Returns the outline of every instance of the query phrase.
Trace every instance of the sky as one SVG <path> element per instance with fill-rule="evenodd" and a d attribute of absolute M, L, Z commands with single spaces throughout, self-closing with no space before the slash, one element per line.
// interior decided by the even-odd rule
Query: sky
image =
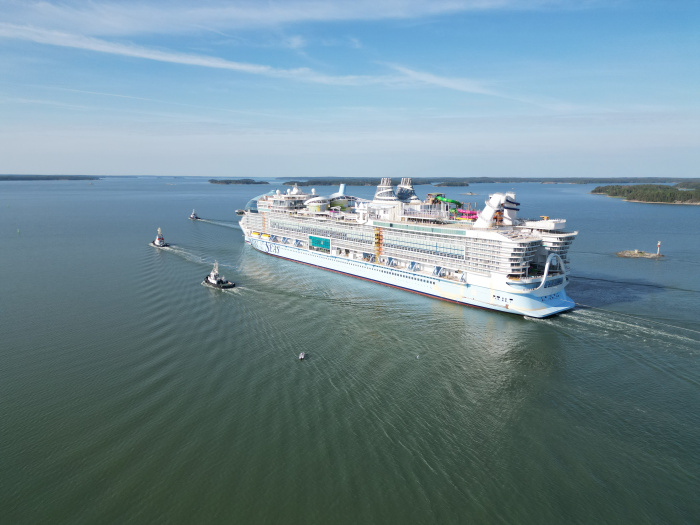
<path fill-rule="evenodd" d="M 518 177 L 700 177 L 700 2 L 693 0 L 238 0 L 222 1 L 0 0 L 0 174 L 176 175 L 216 177 Z"/>

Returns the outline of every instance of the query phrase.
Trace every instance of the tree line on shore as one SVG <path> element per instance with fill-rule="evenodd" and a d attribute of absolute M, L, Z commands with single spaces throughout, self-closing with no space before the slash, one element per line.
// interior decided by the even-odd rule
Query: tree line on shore
<path fill-rule="evenodd" d="M 262 184 L 270 184 L 265 181 L 257 181 L 253 179 L 246 178 L 244 179 L 209 179 L 208 183 L 217 184 L 229 185 L 233 184 L 235 185 Z"/>
<path fill-rule="evenodd" d="M 673 186 L 667 185 L 647 184 L 623 186 L 619 185 L 597 186 L 591 193 L 596 194 L 604 194 L 613 197 L 619 197 L 631 201 L 636 201 L 654 203 L 700 204 L 700 181 L 687 181 L 689 182 L 680 183 Z"/>

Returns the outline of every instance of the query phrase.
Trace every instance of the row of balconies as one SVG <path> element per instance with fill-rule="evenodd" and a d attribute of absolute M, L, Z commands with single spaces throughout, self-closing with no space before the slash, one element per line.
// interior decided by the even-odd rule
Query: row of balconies
<path fill-rule="evenodd" d="M 427 248 L 421 249 L 416 247 L 400 246 L 389 243 L 382 244 L 386 250 L 386 254 L 390 255 L 389 251 L 395 251 L 400 254 L 409 254 L 414 259 L 418 258 L 423 262 L 435 262 L 436 258 L 441 261 L 451 261 L 454 265 L 455 259 L 464 261 L 465 265 L 473 269 L 480 269 L 486 271 L 500 271 L 506 273 L 512 273 L 516 270 L 526 270 L 530 263 L 523 257 L 515 255 L 510 251 L 506 253 L 496 253 L 491 249 L 477 249 L 469 251 L 465 257 L 464 253 L 451 254 Z M 340 239 L 332 236 L 332 232 L 325 230 L 322 234 L 314 228 L 302 227 L 282 227 L 276 220 L 273 229 L 294 234 L 306 235 L 316 230 L 317 234 L 332 238 L 335 245 L 339 247 L 344 245 L 349 248 L 365 250 L 373 244 L 371 237 L 365 240 Z M 488 257 L 479 257 L 479 254 L 487 255 Z M 250 221 L 260 223 L 263 221 Z M 470 241 L 472 245 L 477 244 Z"/>

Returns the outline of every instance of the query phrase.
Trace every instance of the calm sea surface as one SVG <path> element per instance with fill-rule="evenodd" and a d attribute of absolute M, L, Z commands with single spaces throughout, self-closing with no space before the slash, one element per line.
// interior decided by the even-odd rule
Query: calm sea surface
<path fill-rule="evenodd" d="M 700 207 L 636 204 L 589 194 L 592 185 L 488 184 L 446 189 L 448 196 L 483 203 L 489 192 L 515 189 L 523 215 L 563 217 L 580 233 L 571 250 L 573 280 L 567 291 L 579 306 L 574 311 L 543 321 L 459 306 L 266 256 L 244 244 L 234 211 L 256 195 L 281 186 L 218 186 L 193 178 L 110 178 L 93 182 L 0 182 L 0 522 L 10 524 L 63 523 L 698 523 L 700 513 Z M 215 259 L 236 288 L 225 293 L 200 286 Z M 622 249 L 654 250 L 660 240 L 664 260 L 620 259 L 613 254 Z M 160 226 L 171 250 L 149 246 Z M 374 188 L 348 188 L 360 196 L 372 196 Z M 193 207 L 205 222 L 187 220 Z M 296 358 L 303 349 L 310 357 L 302 363 Z M 429 187 L 416 187 L 422 197 Z"/>

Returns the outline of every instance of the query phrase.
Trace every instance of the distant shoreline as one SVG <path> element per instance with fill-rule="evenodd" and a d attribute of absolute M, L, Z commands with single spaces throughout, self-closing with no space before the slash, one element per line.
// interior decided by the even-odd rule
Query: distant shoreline
<path fill-rule="evenodd" d="M 689 181 L 684 183 L 680 183 L 673 186 L 645 184 L 646 185 L 605 186 L 601 186 L 594 188 L 591 194 L 598 195 L 604 195 L 617 198 L 622 198 L 627 202 L 632 202 L 652 204 L 679 204 L 700 205 L 700 190 L 698 189 L 699 183 L 693 181 Z"/>
<path fill-rule="evenodd" d="M 78 180 L 82 181 L 85 180 L 89 181 L 102 179 L 104 177 L 98 176 L 72 175 L 0 175 L 0 181 L 73 181 Z"/>
<path fill-rule="evenodd" d="M 658 204 L 679 205 L 691 205 L 699 206 L 700 202 L 660 202 L 650 201 L 632 200 L 624 199 L 626 203 L 627 202 L 637 203 L 650 204 Z"/>
<path fill-rule="evenodd" d="M 269 182 L 263 181 L 257 181 L 253 179 L 209 179 L 208 182 L 212 184 L 231 185 L 231 184 L 238 185 L 261 184 L 269 184 Z"/>
<path fill-rule="evenodd" d="M 553 178 L 537 177 L 411 177 L 414 185 L 431 185 L 435 187 L 467 187 L 472 184 L 512 184 L 533 183 L 546 185 L 557 184 L 623 184 L 627 185 L 644 184 L 675 184 L 676 189 L 691 190 L 700 187 L 700 178 L 640 177 L 607 177 L 595 178 L 573 177 L 568 178 L 560 177 Z M 334 186 L 342 183 L 348 186 L 376 186 L 380 181 L 380 177 L 324 177 L 301 179 L 288 179 L 276 176 L 275 180 L 270 179 L 264 180 L 250 178 L 232 179 L 208 179 L 208 182 L 215 184 L 266 185 L 272 184 L 310 186 Z M 93 181 L 114 178 L 128 178 L 167 179 L 194 178 L 206 180 L 204 176 L 179 175 L 66 175 L 0 174 L 0 181 Z M 666 202 L 629 199 L 628 202 L 675 204 L 700 204 L 696 202 Z M 390 177 L 393 185 L 400 181 L 400 177 Z"/>
<path fill-rule="evenodd" d="M 604 193 L 595 193 L 591 192 L 591 195 L 603 195 L 607 197 L 623 200 L 625 202 L 633 203 L 650 204 L 680 205 L 691 205 L 699 206 L 700 202 L 671 202 L 651 201 L 637 200 L 627 199 L 622 196 L 618 196 L 608 195 Z"/>
<path fill-rule="evenodd" d="M 556 184 L 648 184 L 652 183 L 665 184 L 686 182 L 700 183 L 700 179 L 694 178 L 682 178 L 684 179 L 661 177 L 654 178 L 636 177 L 591 178 L 575 177 L 566 178 L 526 177 L 518 178 L 512 177 L 412 177 L 412 184 L 417 185 L 432 185 L 436 187 L 461 187 L 482 183 L 489 184 L 504 183 L 508 184 L 519 183 Z M 343 183 L 347 186 L 375 186 L 380 183 L 380 178 L 369 177 L 333 177 L 298 179 L 286 179 L 282 177 L 277 177 L 282 185 L 319 186 L 331 186 Z M 400 178 L 391 177 L 393 183 L 399 182 Z"/>

